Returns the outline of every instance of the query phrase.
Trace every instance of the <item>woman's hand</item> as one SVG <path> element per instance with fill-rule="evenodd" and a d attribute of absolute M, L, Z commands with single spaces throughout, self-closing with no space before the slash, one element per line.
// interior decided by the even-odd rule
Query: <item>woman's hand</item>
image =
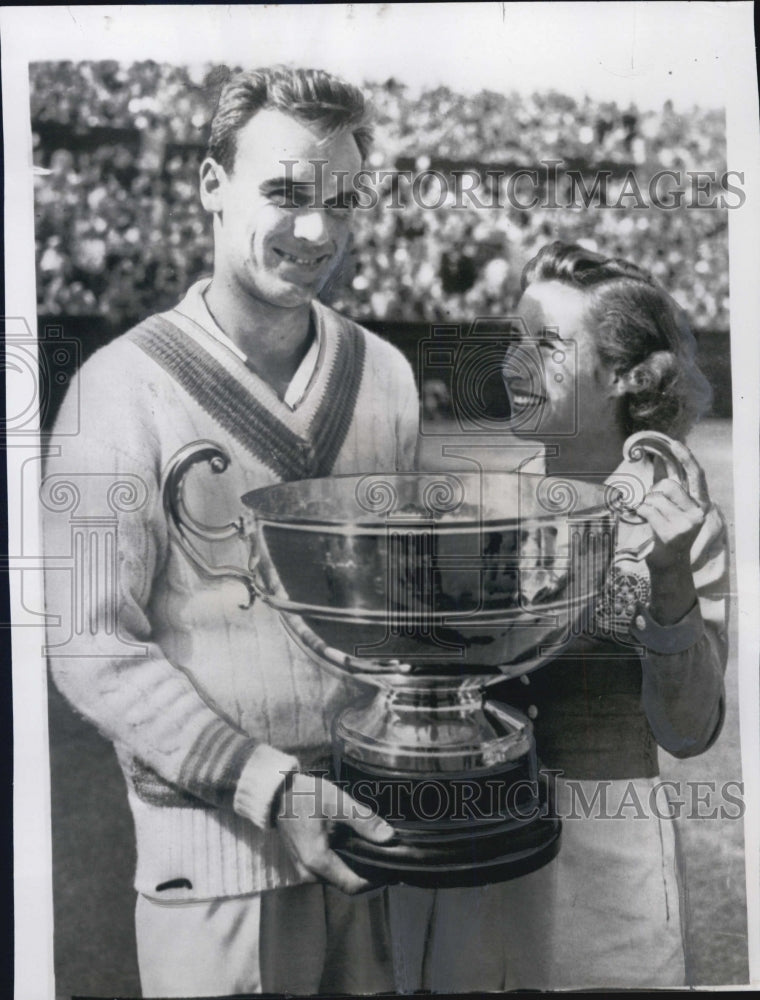
<path fill-rule="evenodd" d="M 654 533 L 654 546 L 647 558 L 650 571 L 666 570 L 685 561 L 689 566 L 691 548 L 705 520 L 707 505 L 700 498 L 694 499 L 673 479 L 666 478 L 659 481 L 651 489 L 636 512 L 648 522 Z"/>
<path fill-rule="evenodd" d="M 651 616 L 661 625 L 674 624 L 690 611 L 697 599 L 691 568 L 690 551 L 703 525 L 709 503 L 704 478 L 700 475 L 698 497 L 691 497 L 678 482 L 667 477 L 656 482 L 636 511 L 650 524 L 654 537 L 654 546 L 646 558 L 650 573 L 652 593 L 650 607 Z"/>

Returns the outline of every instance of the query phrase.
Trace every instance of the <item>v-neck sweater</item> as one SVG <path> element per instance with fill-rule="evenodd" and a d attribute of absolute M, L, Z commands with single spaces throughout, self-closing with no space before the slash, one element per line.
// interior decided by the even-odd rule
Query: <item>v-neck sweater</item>
<path fill-rule="evenodd" d="M 47 554 L 74 554 L 74 535 L 85 526 L 91 547 L 115 529 L 114 561 L 118 566 L 117 608 L 110 607 L 107 588 L 76 588 L 70 573 L 51 571 L 45 580 L 48 613 L 61 616 L 61 626 L 49 628 L 50 664 L 55 682 L 74 707 L 114 743 L 126 780 L 137 840 L 136 890 L 162 898 L 215 898 L 295 884 L 312 878 L 292 862 L 270 820 L 272 798 L 285 773 L 307 765 L 329 748 L 333 717 L 360 692 L 359 687 L 316 666 L 286 634 L 276 613 L 260 601 L 245 609 L 246 590 L 235 580 L 203 580 L 169 536 L 161 499 L 162 474 L 178 451 L 194 441 L 209 440 L 225 449 L 232 460 L 223 475 L 198 466 L 186 479 L 185 502 L 197 521 L 214 526 L 229 523 L 241 514 L 240 496 L 254 489 L 311 475 L 405 470 L 413 467 L 418 425 L 418 400 L 412 370 L 398 349 L 316 302 L 312 314 L 319 327 L 320 349 L 315 372 L 299 405 L 293 409 L 181 306 L 141 325 L 95 353 L 74 379 L 57 426 L 68 427 L 79 412 L 79 434 L 52 439 L 60 455 L 50 458 L 43 487 Z M 210 563 L 247 566 L 247 544 L 237 539 L 199 548 Z M 355 398 L 342 427 L 335 427 L 339 395 L 351 391 L 353 369 Z M 184 359 L 198 363 L 184 384 L 172 368 Z M 74 484 L 76 509 L 60 502 L 62 484 Z"/>

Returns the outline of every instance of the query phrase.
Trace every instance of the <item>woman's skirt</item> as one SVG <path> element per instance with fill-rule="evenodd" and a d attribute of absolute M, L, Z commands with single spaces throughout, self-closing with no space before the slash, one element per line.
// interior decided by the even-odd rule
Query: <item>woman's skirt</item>
<path fill-rule="evenodd" d="M 666 787 L 656 778 L 607 781 L 557 781 L 557 809 L 564 822 L 559 856 L 545 868 L 516 880 L 478 888 L 430 890 L 401 886 L 390 889 L 390 910 L 397 991 L 429 989 L 435 992 L 500 991 L 514 989 L 662 988 L 683 986 L 685 977 L 682 929 L 682 891 L 676 834 Z"/>

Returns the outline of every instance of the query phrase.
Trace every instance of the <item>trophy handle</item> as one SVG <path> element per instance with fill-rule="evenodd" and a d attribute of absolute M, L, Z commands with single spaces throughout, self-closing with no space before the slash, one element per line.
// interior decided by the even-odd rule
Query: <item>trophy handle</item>
<path fill-rule="evenodd" d="M 692 454 L 684 444 L 674 440 L 663 433 L 655 431 L 640 431 L 628 437 L 623 446 L 623 456 L 627 461 L 634 462 L 640 461 L 646 453 L 661 459 L 665 468 L 667 477 L 675 479 L 694 501 L 700 504 L 705 504 L 707 500 L 706 486 L 701 468 Z M 639 561 L 648 555 L 654 544 L 654 538 L 650 537 L 639 546 L 617 550 L 616 556 L 625 556 Z M 627 510 L 623 521 L 632 524 L 646 524 L 645 519 L 633 510 Z"/>
<path fill-rule="evenodd" d="M 170 536 L 175 540 L 183 553 L 201 576 L 209 580 L 234 579 L 244 584 L 248 593 L 248 602 L 239 606 L 249 608 L 260 591 L 253 577 L 257 556 L 253 554 L 249 570 L 239 567 L 226 565 L 216 566 L 208 563 L 193 543 L 193 537 L 212 543 L 226 540 L 235 537 L 246 538 L 255 546 L 255 532 L 247 533 L 242 515 L 237 521 L 220 526 L 209 526 L 197 521 L 187 510 L 184 497 L 184 480 L 191 468 L 202 462 L 207 462 L 213 474 L 222 474 L 230 464 L 229 454 L 211 441 L 197 441 L 182 448 L 172 459 L 165 473 L 162 489 L 162 499 Z"/>

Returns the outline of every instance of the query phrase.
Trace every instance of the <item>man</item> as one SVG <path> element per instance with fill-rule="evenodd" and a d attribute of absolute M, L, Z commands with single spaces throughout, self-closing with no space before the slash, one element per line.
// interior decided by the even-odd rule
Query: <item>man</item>
<path fill-rule="evenodd" d="M 240 496 L 252 489 L 291 479 L 413 467 L 418 405 L 412 370 L 393 347 L 317 302 L 316 295 L 340 264 L 349 236 L 351 179 L 360 169 L 371 137 L 361 92 L 324 72 L 273 68 L 233 76 L 222 91 L 200 175 L 201 203 L 213 218 L 214 276 L 193 286 L 175 309 L 150 318 L 94 355 L 82 369 L 63 409 L 79 406 L 84 423 L 79 436 L 60 439 L 60 457 L 50 462 L 42 494 L 47 509 L 47 552 L 53 556 L 74 548 L 76 576 L 52 570 L 47 577 L 48 612 L 62 618 L 49 637 L 52 677 L 71 703 L 112 740 L 125 776 L 137 837 L 137 945 L 142 989 L 146 996 L 201 996 L 245 992 L 370 992 L 393 988 L 383 894 L 350 897 L 369 887 L 329 849 L 330 816 L 351 815 L 347 795 L 304 772 L 327 748 L 334 714 L 356 693 L 348 682 L 327 676 L 291 642 L 275 613 L 258 601 L 246 609 L 238 583 L 203 581 L 169 537 L 161 502 L 161 474 L 180 449 L 201 438 L 221 444 L 232 460 L 223 476 L 193 472 L 185 500 L 194 517 L 206 524 L 227 524 L 240 514 Z M 118 512 L 113 585 L 94 579 L 88 558 L 71 543 L 73 517 L 99 513 L 106 486 L 109 510 Z M 393 835 L 387 823 L 364 812 L 348 820 L 359 834 L 379 842 Z M 243 565 L 246 549 L 237 539 L 208 558 Z M 75 513 L 58 502 L 68 477 L 79 498 Z M 86 634 L 86 647 L 70 641 Z"/>

